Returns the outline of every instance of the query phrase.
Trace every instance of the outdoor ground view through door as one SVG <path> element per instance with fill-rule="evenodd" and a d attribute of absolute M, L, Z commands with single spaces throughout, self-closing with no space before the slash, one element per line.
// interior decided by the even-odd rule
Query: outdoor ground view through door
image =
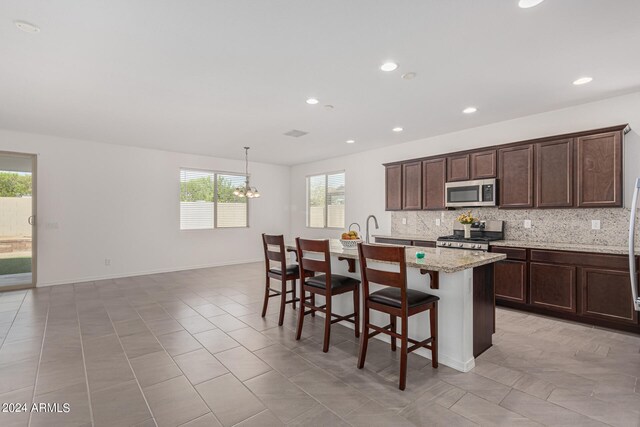
<path fill-rule="evenodd" d="M 33 262 L 32 258 L 33 238 L 33 174 L 31 157 L 6 154 L 0 154 L 0 288 L 19 285 L 30 285 L 33 281 Z"/>

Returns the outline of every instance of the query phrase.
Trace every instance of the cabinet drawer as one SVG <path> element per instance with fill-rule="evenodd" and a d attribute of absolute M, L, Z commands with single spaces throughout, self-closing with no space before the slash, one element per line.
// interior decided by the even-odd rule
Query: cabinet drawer
<path fill-rule="evenodd" d="M 398 239 L 390 238 L 385 238 L 375 237 L 376 243 L 391 244 L 409 246 L 413 245 L 411 240 Z"/>
<path fill-rule="evenodd" d="M 517 260 L 526 261 L 526 249 L 522 248 L 503 247 L 499 247 L 491 246 L 491 252 L 507 254 L 507 259 L 512 260 Z"/>
<path fill-rule="evenodd" d="M 436 242 L 434 241 L 423 241 L 415 240 L 417 241 L 413 241 L 413 246 L 420 247 L 424 247 L 435 248 L 436 246 Z"/>
<path fill-rule="evenodd" d="M 610 269 L 618 269 L 628 271 L 628 257 L 621 255 L 601 254 L 574 252 L 559 251 L 537 250 L 532 249 L 530 255 L 531 261 L 538 261 L 548 263 L 553 263 L 593 267 L 602 267 Z"/>
<path fill-rule="evenodd" d="M 556 265 L 531 262 L 529 268 L 529 277 L 530 299 L 532 305 L 554 310 L 567 312 L 576 313 L 576 268 L 572 266 Z"/>

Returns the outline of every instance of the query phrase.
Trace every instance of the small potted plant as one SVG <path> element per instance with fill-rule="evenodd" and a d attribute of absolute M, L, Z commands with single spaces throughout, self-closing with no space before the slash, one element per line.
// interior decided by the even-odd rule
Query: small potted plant
<path fill-rule="evenodd" d="M 473 217 L 472 213 L 473 212 L 469 211 L 467 213 L 463 213 L 461 214 L 457 217 L 457 221 L 463 225 L 464 229 L 464 238 L 470 238 L 471 236 L 471 226 L 473 223 L 478 221 L 478 219 Z"/>

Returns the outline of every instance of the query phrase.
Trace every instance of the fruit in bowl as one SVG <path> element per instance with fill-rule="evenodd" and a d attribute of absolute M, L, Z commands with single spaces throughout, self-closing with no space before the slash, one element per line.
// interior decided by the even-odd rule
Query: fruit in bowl
<path fill-rule="evenodd" d="M 361 241 L 360 237 L 356 231 L 350 231 L 342 233 L 340 241 L 344 249 L 356 249 L 357 245 Z"/>
<path fill-rule="evenodd" d="M 359 238 L 359 236 L 357 232 L 355 231 L 347 231 L 349 232 L 342 233 L 341 238 L 343 240 L 358 240 Z"/>

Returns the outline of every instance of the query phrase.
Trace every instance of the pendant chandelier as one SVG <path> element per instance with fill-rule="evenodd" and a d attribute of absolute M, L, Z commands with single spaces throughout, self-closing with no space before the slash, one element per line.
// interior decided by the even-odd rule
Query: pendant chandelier
<path fill-rule="evenodd" d="M 258 191 L 255 187 L 251 187 L 249 182 L 248 163 L 248 151 L 250 147 L 244 147 L 245 151 L 245 172 L 246 180 L 243 186 L 236 187 L 233 193 L 234 195 L 239 197 L 256 198 L 260 197 L 260 193 Z"/>

